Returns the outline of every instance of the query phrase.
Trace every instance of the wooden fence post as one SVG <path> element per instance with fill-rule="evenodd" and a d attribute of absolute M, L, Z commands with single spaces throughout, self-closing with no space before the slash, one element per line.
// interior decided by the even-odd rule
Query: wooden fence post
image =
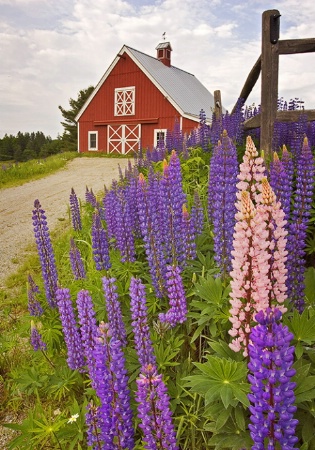
<path fill-rule="evenodd" d="M 216 118 L 216 119 L 220 119 L 222 114 L 222 108 L 221 95 L 221 91 L 219 90 L 215 90 L 214 93 L 214 110 Z"/>
<path fill-rule="evenodd" d="M 278 48 L 279 44 L 277 39 L 276 42 L 271 42 L 272 38 L 271 34 L 274 20 L 279 20 L 280 14 L 278 10 L 268 10 L 263 13 L 262 18 L 262 42 L 261 65 L 261 122 L 260 149 L 264 150 L 267 161 L 270 160 L 272 152 L 272 143 L 274 124 L 277 112 L 278 92 L 279 53 Z"/>

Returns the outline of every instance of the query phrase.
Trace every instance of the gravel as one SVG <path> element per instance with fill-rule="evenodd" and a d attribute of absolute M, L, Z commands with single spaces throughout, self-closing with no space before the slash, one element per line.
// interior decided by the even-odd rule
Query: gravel
<path fill-rule="evenodd" d="M 108 158 L 76 158 L 59 171 L 42 179 L 29 182 L 17 187 L 0 190 L 0 288 L 4 287 L 4 279 L 14 273 L 28 254 L 27 247 L 34 242 L 32 223 L 31 217 L 35 199 L 39 199 L 42 207 L 46 211 L 49 229 L 53 230 L 60 221 L 68 218 L 69 197 L 72 187 L 79 199 L 84 202 L 86 186 L 96 194 L 104 189 L 104 185 L 109 188 L 112 182 L 119 179 L 119 167 L 124 171 L 128 164 L 128 159 Z"/>

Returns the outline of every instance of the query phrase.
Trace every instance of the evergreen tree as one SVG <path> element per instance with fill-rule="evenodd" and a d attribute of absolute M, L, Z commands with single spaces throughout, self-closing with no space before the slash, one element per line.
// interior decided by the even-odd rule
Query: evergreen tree
<path fill-rule="evenodd" d="M 78 113 L 94 89 L 94 86 L 90 86 L 86 89 L 80 90 L 77 99 L 70 98 L 69 103 L 71 108 L 67 110 L 61 106 L 57 106 L 61 112 L 64 119 L 61 123 L 64 128 L 64 132 L 62 137 L 63 143 L 67 146 L 67 150 L 77 150 L 77 124 L 75 118 Z"/>

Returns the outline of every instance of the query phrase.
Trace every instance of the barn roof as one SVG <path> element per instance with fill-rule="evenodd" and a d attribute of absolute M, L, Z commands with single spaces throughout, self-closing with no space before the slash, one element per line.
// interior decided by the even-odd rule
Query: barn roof
<path fill-rule="evenodd" d="M 124 45 L 109 68 L 107 70 L 82 108 L 74 120 L 79 119 L 104 82 L 119 60 L 125 51 L 131 58 L 168 100 L 179 112 L 183 116 L 199 122 L 199 115 L 201 108 L 205 111 L 207 118 L 211 119 L 214 106 L 214 97 L 202 84 L 194 75 L 173 66 L 168 67 L 156 58 Z"/>

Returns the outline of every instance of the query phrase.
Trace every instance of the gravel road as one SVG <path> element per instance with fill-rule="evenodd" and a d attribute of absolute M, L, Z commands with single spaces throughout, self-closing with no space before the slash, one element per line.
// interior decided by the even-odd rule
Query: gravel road
<path fill-rule="evenodd" d="M 65 168 L 42 179 L 29 182 L 19 187 L 9 188 L 0 191 L 0 288 L 3 287 L 5 278 L 16 271 L 18 264 L 22 262 L 27 254 L 26 248 L 29 244 L 34 242 L 32 223 L 31 217 L 35 199 L 39 199 L 42 207 L 46 212 L 50 230 L 54 229 L 59 220 L 68 217 L 69 196 L 72 188 L 80 199 L 84 202 L 86 186 L 96 194 L 104 189 L 104 184 L 109 188 L 113 180 L 119 180 L 119 166 L 123 171 L 128 164 L 128 159 L 100 158 L 76 158 L 67 164 Z"/>

